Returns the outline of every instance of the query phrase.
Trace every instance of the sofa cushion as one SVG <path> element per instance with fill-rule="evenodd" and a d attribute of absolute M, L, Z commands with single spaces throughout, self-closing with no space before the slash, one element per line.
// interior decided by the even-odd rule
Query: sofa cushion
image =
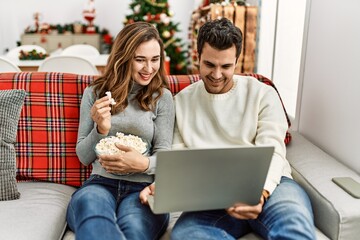
<path fill-rule="evenodd" d="M 18 191 L 16 183 L 16 154 L 14 144 L 16 140 L 16 137 L 18 125 L 18 121 L 23 104 L 26 93 L 24 90 L 1 90 L 0 93 L 0 201 L 19 199 L 20 194 Z"/>
<path fill-rule="evenodd" d="M 33 240 L 37 240 L 62 239 L 62 237 L 66 228 L 66 209 L 71 196 L 76 189 L 73 187 L 60 184 L 41 182 L 18 182 L 18 188 L 21 193 L 21 198 L 16 200 L 1 202 L 0 207 L 0 227 L 1 231 L 0 235 L 0 239 Z"/>
<path fill-rule="evenodd" d="M 80 186 L 90 173 L 90 167 L 83 166 L 78 159 L 75 151 L 79 118 L 79 109 L 83 91 L 88 84 L 95 78 L 91 76 L 59 73 L 51 73 L 23 72 L 21 73 L 6 73 L 0 75 L 0 89 L 8 88 L 19 89 L 25 89 L 28 94 L 25 99 L 23 110 L 20 117 L 17 138 L 16 152 L 17 156 L 17 166 L 18 170 L 17 175 L 17 180 L 40 180 L 66 184 L 76 186 Z"/>
<path fill-rule="evenodd" d="M 293 139 L 291 144 L 287 147 L 287 157 L 292 167 L 292 174 L 294 178 L 307 192 L 312 203 L 315 219 L 315 225 L 331 239 L 359 239 L 360 233 L 359 222 L 360 224 L 360 200 L 353 197 L 339 187 L 331 180 L 333 177 L 346 176 L 352 177 L 360 183 L 360 176 L 353 170 L 343 164 L 313 144 L 298 132 L 292 132 Z"/>

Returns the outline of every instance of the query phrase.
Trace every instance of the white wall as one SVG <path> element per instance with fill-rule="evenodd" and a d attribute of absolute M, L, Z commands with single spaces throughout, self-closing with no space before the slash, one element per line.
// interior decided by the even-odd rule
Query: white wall
<path fill-rule="evenodd" d="M 4 49 L 8 48 L 12 48 L 16 46 L 16 41 L 20 41 L 20 36 L 24 31 L 27 26 L 34 23 L 32 15 L 36 12 L 40 12 L 43 16 L 42 21 L 51 24 L 61 24 L 72 23 L 76 21 L 86 22 L 82 16 L 82 11 L 88 0 L 61 0 L 57 1 L 53 0 L 0 0 L 0 55 L 4 53 Z M 125 15 L 130 13 L 129 5 L 132 0 L 94 0 L 97 14 L 94 23 L 101 28 L 107 28 L 114 37 L 122 28 Z M 174 13 L 173 21 L 181 24 L 179 25 L 181 32 L 177 33 L 179 37 L 187 41 L 188 27 L 192 10 L 198 1 L 194 0 L 168 0 L 171 9 Z"/>
<path fill-rule="evenodd" d="M 262 0 L 260 3 L 260 12 L 259 10 L 260 21 L 258 25 L 259 30 L 258 35 L 258 42 L 257 63 L 256 72 L 265 76 L 273 80 L 272 72 L 273 74 L 273 58 L 275 42 L 275 36 L 277 12 L 277 0 Z"/>
<path fill-rule="evenodd" d="M 337 1 L 333 0 L 311 0 L 307 45 L 304 66 L 302 96 L 300 108 L 299 131 L 319 146 L 324 149 L 332 155 L 350 165 L 360 174 L 360 133 L 359 129 L 360 109 L 360 29 L 358 25 L 360 19 L 359 11 L 360 7 L 360 1 L 354 0 Z"/>
<path fill-rule="evenodd" d="M 305 13 L 307 0 L 278 0 L 278 13 L 277 20 L 276 37 L 273 74 L 272 77 L 282 97 L 285 106 L 289 115 L 296 119 L 296 106 L 298 87 L 303 39 L 304 31 Z"/>
<path fill-rule="evenodd" d="M 307 0 L 263 0 L 261 3 L 261 9 L 260 30 L 259 34 L 257 72 L 273 80 L 279 91 L 288 114 L 294 123 L 296 122 L 296 112 L 298 85 L 300 73 L 301 57 L 303 41 L 306 6 Z"/>

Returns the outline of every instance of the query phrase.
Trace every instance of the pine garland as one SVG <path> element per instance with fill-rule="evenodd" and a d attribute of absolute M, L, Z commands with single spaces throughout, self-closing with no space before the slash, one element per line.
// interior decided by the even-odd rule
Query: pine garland
<path fill-rule="evenodd" d="M 49 56 L 48 54 L 42 52 L 38 52 L 36 51 L 38 50 L 34 49 L 30 51 L 28 51 L 20 50 L 19 55 L 19 59 L 22 60 L 42 60 Z"/>

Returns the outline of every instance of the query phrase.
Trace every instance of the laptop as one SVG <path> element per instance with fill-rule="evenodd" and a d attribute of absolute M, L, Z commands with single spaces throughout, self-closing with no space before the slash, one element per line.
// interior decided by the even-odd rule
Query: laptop
<path fill-rule="evenodd" d="M 239 147 L 208 149 L 193 149 L 171 150 L 161 151 L 157 153 L 157 165 L 155 177 L 155 181 L 156 187 L 154 195 L 148 198 L 149 206 L 155 214 L 182 211 L 194 211 L 220 209 L 225 209 L 238 202 L 242 202 L 252 205 L 258 204 L 261 196 L 274 150 L 273 146 L 253 146 L 249 147 Z"/>

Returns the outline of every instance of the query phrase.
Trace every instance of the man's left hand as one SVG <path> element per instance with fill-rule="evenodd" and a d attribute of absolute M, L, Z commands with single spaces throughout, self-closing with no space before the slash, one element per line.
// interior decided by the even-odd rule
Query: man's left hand
<path fill-rule="evenodd" d="M 231 207 L 226 210 L 228 213 L 230 215 L 235 218 L 240 219 L 256 219 L 262 211 L 262 210 L 264 203 L 264 196 L 261 196 L 259 204 L 255 205 L 249 205 L 242 203 L 236 203 Z"/>

